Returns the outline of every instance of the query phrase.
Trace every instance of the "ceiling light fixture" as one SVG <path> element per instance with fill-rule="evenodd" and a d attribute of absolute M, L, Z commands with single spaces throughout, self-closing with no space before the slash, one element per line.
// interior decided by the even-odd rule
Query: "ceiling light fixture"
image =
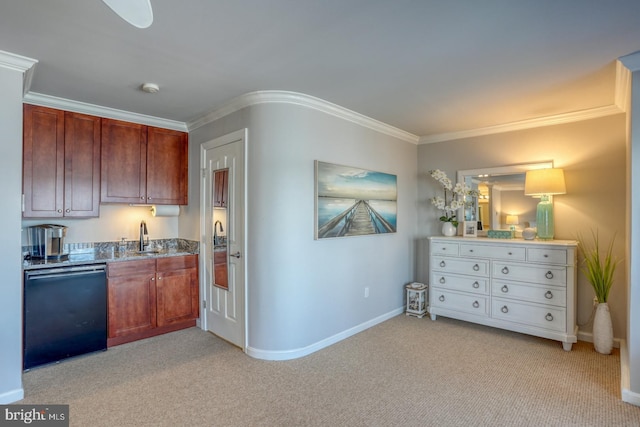
<path fill-rule="evenodd" d="M 147 93 L 155 93 L 159 92 L 159 87 L 157 84 L 153 83 L 144 83 L 141 88 L 142 90 L 143 91 Z"/>
<path fill-rule="evenodd" d="M 144 29 L 149 27 L 153 21 L 153 13 L 151 4 L 149 0 L 101 0 L 123 19 L 135 27 Z"/>

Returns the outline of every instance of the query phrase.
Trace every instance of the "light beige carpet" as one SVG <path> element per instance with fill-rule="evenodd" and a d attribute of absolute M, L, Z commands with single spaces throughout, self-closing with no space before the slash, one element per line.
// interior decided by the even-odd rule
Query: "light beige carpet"
<path fill-rule="evenodd" d="M 289 361 L 263 361 L 250 358 L 238 349 L 206 332 L 193 328 L 113 348 L 108 351 L 33 370 L 24 374 L 25 399 L 21 403 L 69 404 L 71 426 L 640 426 L 640 408 L 620 401 L 620 364 L 618 351 L 609 356 L 597 354 L 590 343 L 578 343 L 571 352 L 563 352 L 561 343 L 443 318 L 434 321 L 409 317 L 403 314 L 307 357 Z"/>

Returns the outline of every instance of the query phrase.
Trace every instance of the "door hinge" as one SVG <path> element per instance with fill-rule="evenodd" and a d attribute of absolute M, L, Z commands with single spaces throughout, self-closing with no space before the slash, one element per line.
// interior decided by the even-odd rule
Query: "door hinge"
<path fill-rule="evenodd" d="M 206 300 L 203 300 L 203 309 L 206 309 L 207 304 L 206 306 Z"/>
<path fill-rule="evenodd" d="M 206 169 L 202 168 L 204 169 L 201 169 L 202 174 L 202 178 L 206 178 Z"/>

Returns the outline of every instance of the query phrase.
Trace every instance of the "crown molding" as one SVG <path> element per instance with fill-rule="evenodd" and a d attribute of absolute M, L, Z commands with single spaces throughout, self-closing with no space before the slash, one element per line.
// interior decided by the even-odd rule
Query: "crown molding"
<path fill-rule="evenodd" d="M 0 67 L 5 68 L 23 73 L 23 95 L 29 91 L 35 70 L 35 66 L 38 62 L 37 60 L 22 56 L 3 51 L 0 51 Z"/>
<path fill-rule="evenodd" d="M 594 119 L 625 112 L 616 105 L 610 105 L 590 109 L 531 119 L 504 124 L 462 131 L 437 134 L 426 136 L 420 138 L 419 145 L 446 141 L 502 133 L 522 130 L 540 127 L 564 124 L 585 120 Z"/>
<path fill-rule="evenodd" d="M 68 111 L 135 123 L 162 128 L 186 132 L 188 126 L 183 122 L 165 119 L 160 118 L 96 105 L 32 92 L 28 92 L 23 99 L 25 103 L 60 109 Z"/>
<path fill-rule="evenodd" d="M 631 72 L 640 71 L 640 51 L 620 57 L 619 59 Z"/>
<path fill-rule="evenodd" d="M 270 90 L 247 93 L 233 99 L 221 107 L 187 124 L 189 131 L 193 130 L 247 107 L 265 103 L 283 103 L 302 106 L 316 110 L 357 124 L 381 133 L 415 144 L 420 140 L 418 136 L 332 103 L 315 97 L 295 92 Z"/>

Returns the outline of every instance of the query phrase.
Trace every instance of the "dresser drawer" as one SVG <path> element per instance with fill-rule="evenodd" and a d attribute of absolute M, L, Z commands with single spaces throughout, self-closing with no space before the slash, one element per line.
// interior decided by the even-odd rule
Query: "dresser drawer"
<path fill-rule="evenodd" d="M 487 295 L 489 292 L 489 281 L 487 278 L 483 278 L 470 276 L 460 276 L 434 272 L 431 277 L 431 283 L 436 286 L 441 288 L 452 289 L 461 291 Z"/>
<path fill-rule="evenodd" d="M 489 276 L 489 260 L 477 260 L 458 258 L 434 256 L 432 258 L 433 264 L 431 267 L 433 271 L 463 274 L 468 274 L 482 276 Z"/>
<path fill-rule="evenodd" d="M 543 266 L 523 264 L 518 264 L 506 263 L 498 261 L 493 261 L 493 278 L 500 280 L 509 280 L 521 281 L 546 285 L 551 285 L 562 286 L 566 285 L 566 267 L 554 266 Z"/>
<path fill-rule="evenodd" d="M 564 307 L 566 306 L 566 290 L 564 287 L 542 286 L 527 285 L 504 281 L 496 281 L 492 282 L 492 296 L 517 299 L 531 302 L 554 305 Z"/>
<path fill-rule="evenodd" d="M 525 261 L 526 257 L 526 250 L 524 247 L 504 246 L 491 246 L 475 244 L 460 244 L 460 255 L 472 257 L 481 257 L 497 259 L 508 259 L 518 261 Z"/>
<path fill-rule="evenodd" d="M 561 332 L 565 331 L 566 327 L 566 311 L 562 308 L 516 302 L 499 298 L 494 298 L 492 306 L 492 317 L 498 319 L 514 322 Z"/>
<path fill-rule="evenodd" d="M 454 255 L 452 256 L 458 255 L 459 244 L 457 243 L 442 241 L 432 241 L 430 249 L 432 254 L 436 255 Z"/>
<path fill-rule="evenodd" d="M 488 298 L 480 296 L 460 293 L 443 289 L 436 287 L 430 287 L 430 298 L 429 302 L 431 306 L 473 314 L 475 315 L 488 317 L 489 312 L 488 309 Z"/>
<path fill-rule="evenodd" d="M 531 262 L 551 263 L 556 264 L 567 264 L 567 251 L 563 249 L 534 248 L 529 248 L 527 251 L 527 260 Z"/>

